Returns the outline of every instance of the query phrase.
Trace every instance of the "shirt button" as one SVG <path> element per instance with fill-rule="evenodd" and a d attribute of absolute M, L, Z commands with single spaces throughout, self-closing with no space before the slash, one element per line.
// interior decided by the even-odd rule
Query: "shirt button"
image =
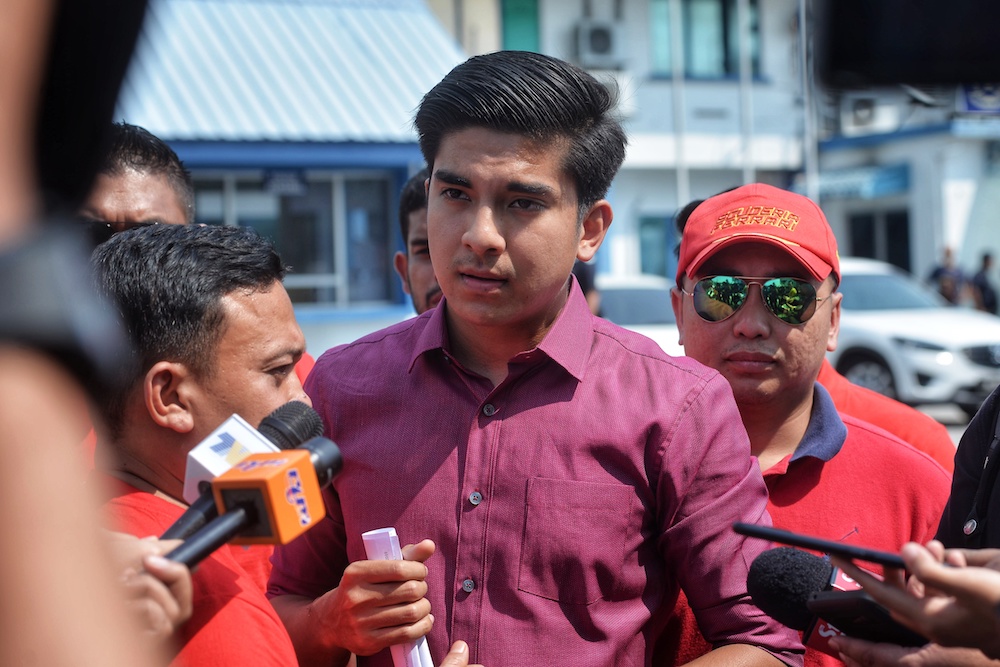
<path fill-rule="evenodd" d="M 495 414 L 496 410 L 493 404 L 486 403 L 483 408 L 483 412 L 487 417 L 491 417 Z"/>
<path fill-rule="evenodd" d="M 470 503 L 474 506 L 478 506 L 482 501 L 483 497 L 480 492 L 476 491 L 471 493 L 469 497 Z"/>
<path fill-rule="evenodd" d="M 963 525 L 963 531 L 966 536 L 973 534 L 976 530 L 978 526 L 976 519 L 970 519 Z"/>
<path fill-rule="evenodd" d="M 462 587 L 463 591 L 467 593 L 471 593 L 475 587 L 475 582 L 471 579 L 465 579 L 462 583 Z"/>

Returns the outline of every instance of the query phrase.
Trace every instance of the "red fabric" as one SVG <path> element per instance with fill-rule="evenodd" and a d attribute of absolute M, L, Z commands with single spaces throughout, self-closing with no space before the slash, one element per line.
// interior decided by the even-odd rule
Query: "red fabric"
<path fill-rule="evenodd" d="M 301 383 L 304 384 L 308 376 L 315 364 L 315 360 L 308 352 L 304 352 L 302 356 L 295 366 L 295 371 Z"/>
<path fill-rule="evenodd" d="M 809 456 L 792 462 L 788 456 L 763 474 L 770 493 L 768 510 L 776 527 L 876 549 L 897 552 L 906 541 L 925 542 L 933 538 L 950 490 L 950 475 L 929 457 L 879 429 L 847 415 L 840 415 L 848 429 L 848 436 L 841 450 L 828 463 Z M 690 608 L 682 595 L 676 605 L 677 618 L 672 621 L 667 634 L 673 641 L 666 641 L 658 654 L 664 664 L 683 664 L 707 652 L 711 647 L 701 636 Z M 805 667 L 830 667 L 844 665 L 840 660 L 812 650 L 806 650 Z M 869 565 L 879 573 L 879 566 Z"/>
<path fill-rule="evenodd" d="M 272 567 L 270 557 L 274 549 L 273 545 L 241 545 L 231 544 L 228 545 L 233 557 L 246 572 L 262 593 L 266 591 L 268 581 Z"/>
<path fill-rule="evenodd" d="M 830 394 L 838 411 L 883 428 L 919 450 L 929 455 L 950 473 L 954 470 L 955 445 L 945 426 L 927 415 L 905 404 L 863 387 L 853 384 L 833 368 L 829 361 L 824 360 L 818 379 Z"/>
<path fill-rule="evenodd" d="M 238 665 L 242 667 L 265 666 L 286 667 L 298 664 L 293 647 L 283 625 L 264 595 L 233 558 L 229 549 L 223 548 L 215 552 L 199 564 L 193 571 L 194 614 L 178 631 L 178 651 L 170 664 L 174 666 Z M 104 511 L 111 528 L 139 536 L 159 535 L 181 515 L 183 508 L 149 493 L 143 492 L 117 480 L 101 480 L 114 489 L 115 496 L 105 504 Z"/>

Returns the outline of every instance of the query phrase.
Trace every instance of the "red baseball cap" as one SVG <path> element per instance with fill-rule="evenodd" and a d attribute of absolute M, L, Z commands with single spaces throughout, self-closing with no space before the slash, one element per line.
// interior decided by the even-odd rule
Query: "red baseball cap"
<path fill-rule="evenodd" d="M 677 275 L 678 285 L 683 275 L 696 276 L 698 270 L 713 254 L 726 247 L 740 243 L 757 242 L 774 245 L 794 256 L 817 281 L 825 280 L 832 272 L 839 283 L 840 279 L 839 258 L 836 239 L 830 226 L 819 206 L 807 197 L 761 183 L 752 183 L 709 198 L 695 208 L 689 217 L 682 235 Z"/>

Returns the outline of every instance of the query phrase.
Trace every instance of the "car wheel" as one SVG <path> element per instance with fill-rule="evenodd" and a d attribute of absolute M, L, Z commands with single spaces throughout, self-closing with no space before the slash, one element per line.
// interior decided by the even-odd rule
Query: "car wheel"
<path fill-rule="evenodd" d="M 892 398 L 897 396 L 894 379 L 891 370 L 883 360 L 868 356 L 855 356 L 850 358 L 842 360 L 837 370 L 854 384 L 867 388 Z"/>

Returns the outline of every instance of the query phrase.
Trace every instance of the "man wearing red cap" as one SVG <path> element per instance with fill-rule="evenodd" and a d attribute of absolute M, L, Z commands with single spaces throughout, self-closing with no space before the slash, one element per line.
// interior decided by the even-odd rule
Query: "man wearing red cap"
<path fill-rule="evenodd" d="M 898 551 L 906 541 L 925 542 L 932 538 L 949 492 L 950 476 L 937 462 L 887 432 L 855 418 L 837 412 L 827 391 L 816 381 L 826 353 L 835 349 L 840 318 L 839 263 L 836 239 L 820 208 L 808 198 L 764 184 L 750 184 L 707 199 L 693 211 L 682 234 L 677 283 L 671 297 L 685 354 L 719 371 L 731 384 L 740 413 L 770 493 L 768 508 L 776 527 L 883 550 Z M 675 650 L 690 659 L 698 643 L 697 630 L 687 611 Z M 805 665 L 840 664 L 835 658 L 807 649 Z"/>

